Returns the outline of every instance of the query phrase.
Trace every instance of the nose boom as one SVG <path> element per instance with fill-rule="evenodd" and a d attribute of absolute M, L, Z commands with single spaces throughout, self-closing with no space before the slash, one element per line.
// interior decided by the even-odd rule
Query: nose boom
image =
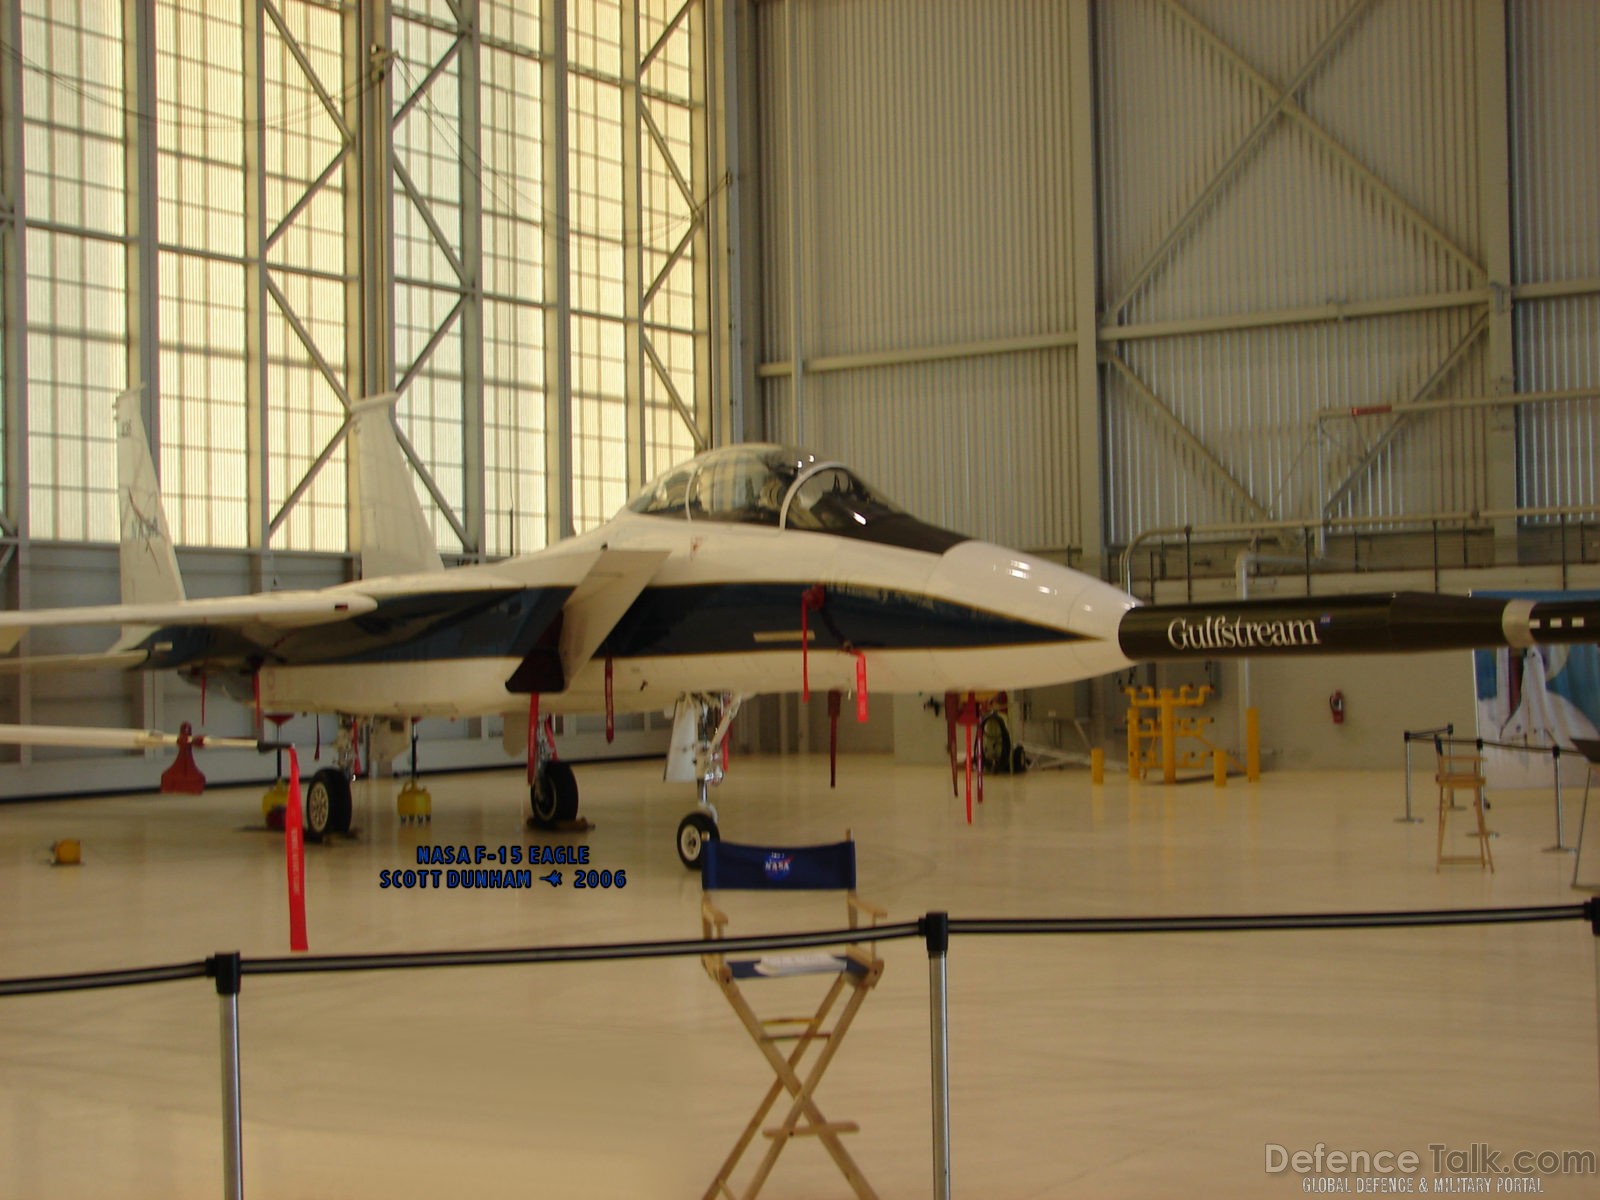
<path fill-rule="evenodd" d="M 1600 641 L 1600 601 L 1543 601 L 1403 592 L 1359 595 L 1173 605 L 1146 605 L 1127 611 L 1118 629 L 1118 641 L 1124 653 L 1135 659 L 1170 659 L 1358 653 L 1393 653 Z"/>

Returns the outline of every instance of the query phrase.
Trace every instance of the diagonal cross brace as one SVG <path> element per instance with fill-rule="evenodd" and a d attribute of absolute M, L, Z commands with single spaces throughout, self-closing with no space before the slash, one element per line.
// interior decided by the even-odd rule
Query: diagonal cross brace
<path fill-rule="evenodd" d="M 1200 459 L 1203 464 L 1242 501 L 1252 515 L 1263 521 L 1271 519 L 1271 514 L 1221 460 L 1172 410 L 1138 375 L 1118 354 L 1103 354 L 1103 360 L 1116 369 L 1127 381 L 1136 393 Z"/>

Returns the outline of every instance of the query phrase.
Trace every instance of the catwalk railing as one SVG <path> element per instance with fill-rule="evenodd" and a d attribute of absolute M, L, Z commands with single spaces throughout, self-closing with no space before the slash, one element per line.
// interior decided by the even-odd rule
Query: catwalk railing
<path fill-rule="evenodd" d="M 952 937 L 985 936 L 1197 933 L 1431 927 L 1588 921 L 1596 942 L 1597 1024 L 1600 1028 L 1600 897 L 1572 905 L 1412 911 L 1113 918 L 951 918 L 947 912 L 931 912 L 915 921 L 873 927 L 752 937 L 450 951 L 247 959 L 237 952 L 219 953 L 204 960 L 116 971 L 0 979 L 0 997 L 125 987 L 203 978 L 213 979 L 221 1006 L 224 1196 L 232 1200 L 244 1196 L 239 1030 L 239 1002 L 244 976 L 608 961 L 800 949 L 841 944 L 923 939 L 928 953 L 932 1097 L 933 1196 L 945 1200 L 953 1195 L 950 1138 L 947 959 Z"/>

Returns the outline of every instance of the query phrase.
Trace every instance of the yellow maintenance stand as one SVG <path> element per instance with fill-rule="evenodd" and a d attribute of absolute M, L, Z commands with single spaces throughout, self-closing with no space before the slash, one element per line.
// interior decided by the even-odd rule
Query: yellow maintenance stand
<path fill-rule="evenodd" d="M 1129 775 L 1136 780 L 1142 780 L 1146 772 L 1159 765 L 1164 784 L 1176 783 L 1178 769 L 1192 770 L 1210 767 L 1217 786 L 1225 786 L 1227 764 L 1233 757 L 1209 740 L 1204 731 L 1213 719 L 1196 714 L 1179 716 L 1180 710 L 1198 709 L 1215 690 L 1209 686 L 1184 685 L 1181 689 L 1123 688 L 1130 702 L 1127 717 L 1127 746 Z M 1180 738 L 1200 742 L 1200 747 L 1180 748 Z"/>

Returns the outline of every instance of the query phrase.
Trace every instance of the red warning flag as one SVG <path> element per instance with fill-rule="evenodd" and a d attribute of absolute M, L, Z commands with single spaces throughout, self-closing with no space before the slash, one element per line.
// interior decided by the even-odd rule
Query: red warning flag
<path fill-rule="evenodd" d="M 306 893 L 304 839 L 299 768 L 296 750 L 291 745 L 289 749 L 290 773 L 285 818 L 285 848 L 287 872 L 290 934 L 290 948 L 292 952 L 304 952 L 308 950 L 306 923 Z"/>

